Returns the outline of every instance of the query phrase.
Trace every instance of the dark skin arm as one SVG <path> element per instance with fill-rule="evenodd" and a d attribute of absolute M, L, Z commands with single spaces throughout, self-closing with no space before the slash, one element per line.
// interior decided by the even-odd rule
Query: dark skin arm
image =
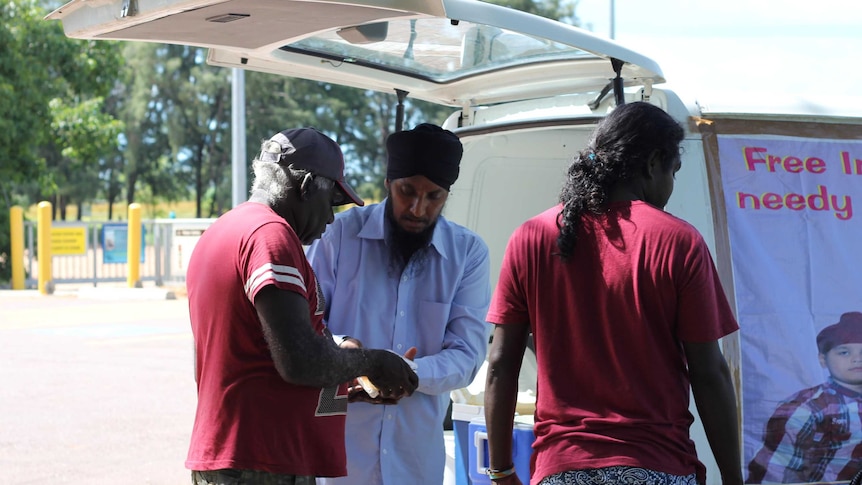
<path fill-rule="evenodd" d="M 683 343 L 684 350 L 688 363 L 691 385 L 697 409 L 721 475 L 723 485 L 739 485 L 743 483 L 738 427 L 737 406 L 736 397 L 729 369 L 717 341 L 707 343 Z"/>
<path fill-rule="evenodd" d="M 529 323 L 496 325 L 493 334 L 493 340 L 490 347 L 484 399 L 485 419 L 488 436 L 489 456 L 489 465 L 491 469 L 504 469 L 512 465 L 512 439 L 514 416 L 517 402 L 518 378 L 529 335 Z M 517 475 L 513 474 L 505 478 L 492 481 L 496 484 L 518 485 L 522 483 Z"/>
<path fill-rule="evenodd" d="M 313 387 L 327 387 L 350 381 L 361 375 L 366 375 L 379 386 L 385 398 L 396 398 L 412 394 L 418 385 L 418 377 L 401 357 L 385 350 L 346 348 L 338 348 L 330 337 L 315 334 L 310 319 L 307 300 L 299 294 L 269 285 L 259 291 L 255 298 L 255 307 L 277 371 L 286 382 Z"/>

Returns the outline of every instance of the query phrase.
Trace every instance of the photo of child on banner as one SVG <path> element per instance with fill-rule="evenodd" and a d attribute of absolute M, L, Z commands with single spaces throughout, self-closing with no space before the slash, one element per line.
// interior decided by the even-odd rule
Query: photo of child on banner
<path fill-rule="evenodd" d="M 840 321 L 821 330 L 816 340 L 821 366 L 828 370 L 829 376 L 824 383 L 798 392 L 781 403 L 766 424 L 762 447 L 749 464 L 746 483 L 804 483 L 821 481 L 826 476 L 842 481 L 850 480 L 862 466 L 862 423 L 860 419 L 860 405 L 862 401 L 862 312 L 849 312 L 841 315 Z"/>
<path fill-rule="evenodd" d="M 740 361 L 744 476 L 747 483 L 799 483 L 848 482 L 862 466 L 862 337 L 862 270 L 862 253 L 858 250 L 862 227 L 854 210 L 862 198 L 862 140 L 809 138 L 791 136 L 719 134 L 717 139 L 731 257 L 734 297 L 740 329 Z"/>

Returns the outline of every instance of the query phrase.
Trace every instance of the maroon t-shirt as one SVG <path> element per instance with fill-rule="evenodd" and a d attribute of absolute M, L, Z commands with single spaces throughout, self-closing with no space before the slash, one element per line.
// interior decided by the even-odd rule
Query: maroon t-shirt
<path fill-rule="evenodd" d="M 323 334 L 323 303 L 313 271 L 307 261 L 300 241 L 290 226 L 266 205 L 246 202 L 220 217 L 202 236 L 195 246 L 187 271 L 187 282 L 190 316 L 196 351 L 196 378 L 198 385 L 198 404 L 186 467 L 193 470 L 210 470 L 227 468 L 260 470 L 274 473 L 323 476 L 342 476 L 346 474 L 346 459 L 344 445 L 344 426 L 346 411 L 346 385 L 324 389 L 288 384 L 277 373 L 253 303 L 257 291 L 268 285 L 298 293 L 308 300 L 310 317 L 315 332 Z"/>
<path fill-rule="evenodd" d="M 529 220 L 515 231 L 509 242 L 487 320 L 498 324 L 530 322 L 535 338 L 538 370 L 537 401 L 535 417 L 534 470 L 532 482 L 562 471 L 613 466 L 636 466 L 678 475 L 704 474 L 704 468 L 697 458 L 688 430 L 693 418 L 689 412 L 690 381 L 681 342 L 712 342 L 738 329 L 705 242 L 691 225 L 646 203 L 637 201 L 613 204 L 604 216 L 586 216 L 573 256 L 565 263 L 558 256 L 556 219 L 561 209 L 559 205 Z"/>

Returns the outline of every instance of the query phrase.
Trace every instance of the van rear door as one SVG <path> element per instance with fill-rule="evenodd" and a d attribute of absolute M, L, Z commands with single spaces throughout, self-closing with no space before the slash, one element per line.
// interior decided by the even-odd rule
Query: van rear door
<path fill-rule="evenodd" d="M 598 92 L 617 76 L 611 60 L 616 58 L 624 86 L 638 86 L 663 82 L 662 72 L 654 61 L 615 43 L 569 25 L 495 5 L 467 0 L 425 0 L 403 1 L 369 0 L 362 2 L 280 0 L 103 0 L 74 0 L 47 16 L 62 21 L 66 35 L 73 38 L 130 40 L 191 45 L 208 48 L 210 64 L 255 70 L 387 92 L 406 91 L 413 98 L 456 107 L 487 105 L 578 92 Z"/>

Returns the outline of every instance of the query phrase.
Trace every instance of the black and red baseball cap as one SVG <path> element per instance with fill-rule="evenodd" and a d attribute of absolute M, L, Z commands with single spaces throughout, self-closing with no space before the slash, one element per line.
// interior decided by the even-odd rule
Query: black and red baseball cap
<path fill-rule="evenodd" d="M 263 144 L 259 160 L 273 162 L 308 171 L 316 175 L 321 175 L 335 181 L 338 187 L 345 197 L 337 205 L 352 203 L 362 207 L 365 203 L 346 182 L 344 176 L 344 156 L 338 144 L 326 135 L 314 128 L 306 127 L 304 128 L 288 129 L 276 134 Z"/>

